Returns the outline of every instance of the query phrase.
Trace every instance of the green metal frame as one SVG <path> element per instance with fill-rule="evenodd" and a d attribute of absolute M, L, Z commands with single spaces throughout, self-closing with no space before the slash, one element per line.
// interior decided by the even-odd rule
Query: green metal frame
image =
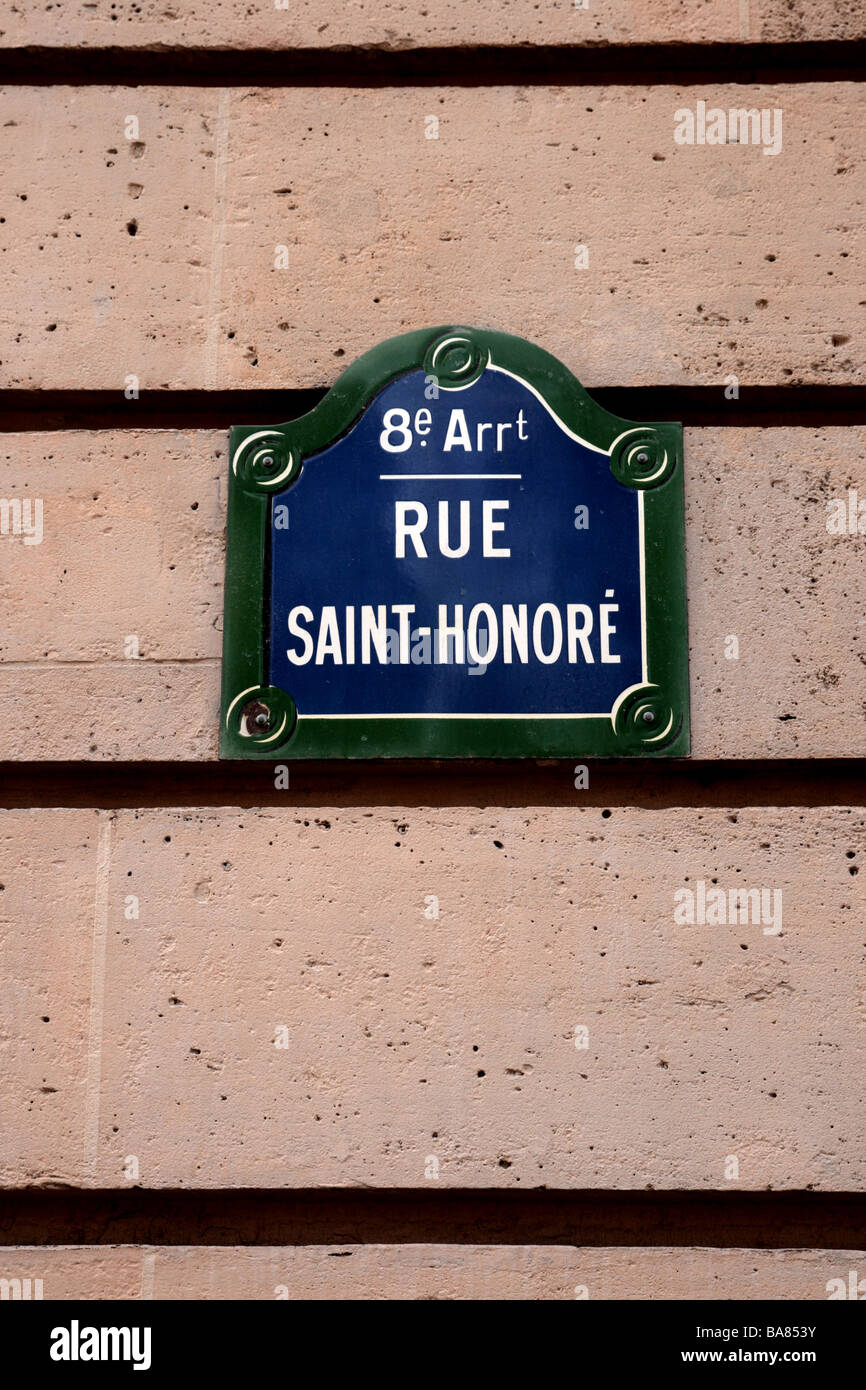
<path fill-rule="evenodd" d="M 639 424 L 615 417 L 594 402 L 576 378 L 552 355 L 523 339 L 491 330 L 446 326 L 417 331 L 385 341 L 350 365 L 319 405 L 299 420 L 273 427 L 231 428 L 220 751 L 223 759 L 618 757 L 685 756 L 689 751 L 689 688 L 685 574 L 682 425 L 677 423 Z M 270 500 L 298 478 L 304 459 L 325 449 L 348 431 L 371 402 L 392 380 L 420 368 L 436 376 L 440 390 L 466 386 L 492 362 L 531 383 L 570 430 L 610 453 L 612 471 L 620 484 L 643 492 L 645 553 L 646 685 L 630 691 L 609 716 L 579 718 L 391 719 L 298 717 L 291 694 L 267 684 L 268 575 L 267 570 Z"/>

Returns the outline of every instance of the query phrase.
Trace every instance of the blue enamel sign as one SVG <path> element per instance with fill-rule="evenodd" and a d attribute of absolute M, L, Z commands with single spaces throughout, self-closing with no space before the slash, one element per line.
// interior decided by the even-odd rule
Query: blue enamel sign
<path fill-rule="evenodd" d="M 556 375 L 529 373 L 519 354 L 471 352 L 466 370 L 437 371 L 436 350 L 374 389 L 351 421 L 317 449 L 292 448 L 292 425 L 281 448 L 276 431 L 243 431 L 232 455 L 247 490 L 258 489 L 264 502 L 262 679 L 236 694 L 228 714 L 242 714 L 239 732 L 261 756 L 271 742 L 300 756 L 544 754 L 686 751 L 686 709 L 680 681 L 675 706 L 655 676 L 677 635 L 684 648 L 685 618 L 682 572 L 681 455 L 652 432 L 666 427 L 633 426 L 599 410 L 570 376 L 571 406 Z M 666 492 L 672 525 L 659 532 L 658 506 Z M 667 609 L 651 594 L 659 575 L 669 589 Z"/>

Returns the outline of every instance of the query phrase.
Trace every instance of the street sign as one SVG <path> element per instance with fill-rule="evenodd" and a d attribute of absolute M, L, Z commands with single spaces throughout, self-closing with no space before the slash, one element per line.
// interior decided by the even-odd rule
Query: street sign
<path fill-rule="evenodd" d="M 544 757 L 685 755 L 689 750 L 689 728 L 681 425 L 625 422 L 600 408 L 558 360 L 516 336 L 455 326 L 416 332 L 387 341 L 352 364 L 312 413 L 283 426 L 231 430 L 221 736 L 223 758 Z"/>

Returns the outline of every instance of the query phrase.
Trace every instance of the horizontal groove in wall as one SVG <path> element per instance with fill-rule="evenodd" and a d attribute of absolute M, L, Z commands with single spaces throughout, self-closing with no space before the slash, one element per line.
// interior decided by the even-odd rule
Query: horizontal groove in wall
<path fill-rule="evenodd" d="M 574 788 L 574 760 L 539 763 L 509 761 L 497 762 L 289 763 L 289 789 L 275 790 L 273 763 L 0 763 L 0 808 L 85 807 L 104 809 L 220 806 L 257 807 L 453 806 L 528 807 L 547 806 L 668 808 L 678 806 L 712 807 L 781 806 L 803 807 L 860 805 L 866 798 L 863 760 L 760 760 L 756 761 L 610 762 L 583 760 L 589 768 L 589 788 Z"/>
<path fill-rule="evenodd" d="M 614 84 L 679 86 L 719 82 L 758 83 L 862 80 L 866 66 L 866 40 L 840 40 L 744 44 L 732 43 L 537 45 L 532 44 L 418 47 L 354 47 L 271 49 L 182 48 L 173 46 L 84 48 L 34 47 L 0 50 L 0 81 L 5 84 L 39 85 L 330 86 L 462 86 L 551 84 L 573 86 Z"/>
<path fill-rule="evenodd" d="M 313 409 L 326 393 L 327 387 L 301 390 L 284 389 L 143 391 L 137 400 L 128 401 L 120 390 L 0 390 L 0 433 L 78 429 L 227 429 L 230 425 L 281 423 L 294 419 Z M 627 420 L 676 420 L 693 427 L 853 426 L 866 424 L 866 384 L 859 386 L 741 386 L 739 400 L 725 400 L 723 387 L 589 387 L 592 397 L 607 410 Z"/>
<path fill-rule="evenodd" d="M 450 1192 L 424 1190 L 146 1190 L 38 1190 L 7 1190 L 0 1198 L 0 1246 L 81 1244 L 242 1245 L 437 1244 L 710 1247 L 857 1249 L 866 1247 L 866 1196 L 858 1193 L 697 1193 L 693 1191 L 637 1192 L 470 1190 Z"/>

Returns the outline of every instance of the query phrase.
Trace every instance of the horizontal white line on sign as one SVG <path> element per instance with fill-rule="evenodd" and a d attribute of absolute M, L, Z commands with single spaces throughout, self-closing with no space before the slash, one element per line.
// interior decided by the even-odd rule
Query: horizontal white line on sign
<path fill-rule="evenodd" d="M 361 721 L 395 719 L 515 719 L 532 720 L 565 719 L 611 719 L 611 711 L 592 713 L 533 713 L 529 714 L 492 712 L 488 713 L 462 713 L 440 712 L 434 713 L 426 712 L 418 712 L 347 714 L 320 714 L 316 713 L 298 714 L 298 722 L 306 720 L 356 720 Z"/>
<path fill-rule="evenodd" d="M 522 480 L 522 475 L 516 474 L 462 473 L 458 474 L 416 474 L 394 475 L 379 475 L 380 480 L 395 481 L 438 480 L 482 480 L 486 479 L 493 480 Z"/>

